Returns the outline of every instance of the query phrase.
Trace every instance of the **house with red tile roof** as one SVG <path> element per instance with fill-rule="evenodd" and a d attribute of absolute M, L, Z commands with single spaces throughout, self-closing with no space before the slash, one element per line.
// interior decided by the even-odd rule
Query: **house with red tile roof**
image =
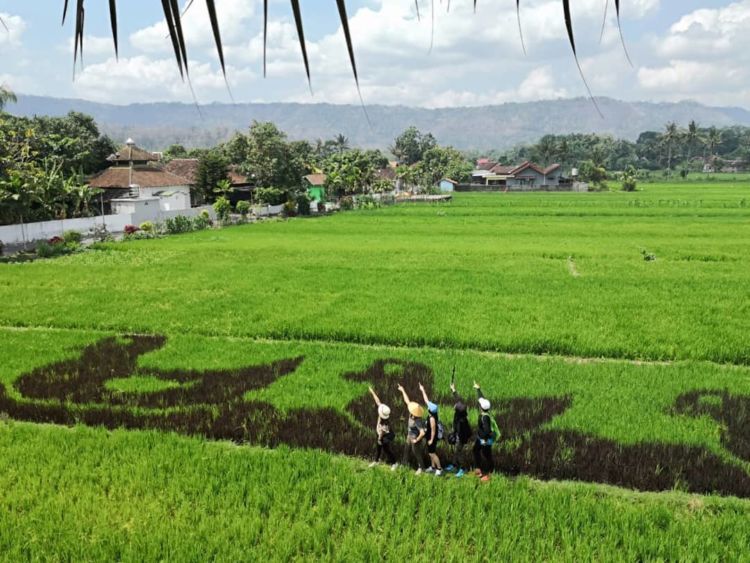
<path fill-rule="evenodd" d="M 504 165 L 488 162 L 484 158 L 482 162 L 477 162 L 477 168 L 472 174 L 472 183 L 493 186 L 499 186 L 521 191 L 526 190 L 541 189 L 547 187 L 559 187 L 561 178 L 562 170 L 560 163 L 544 167 L 529 161 L 516 165 Z"/>

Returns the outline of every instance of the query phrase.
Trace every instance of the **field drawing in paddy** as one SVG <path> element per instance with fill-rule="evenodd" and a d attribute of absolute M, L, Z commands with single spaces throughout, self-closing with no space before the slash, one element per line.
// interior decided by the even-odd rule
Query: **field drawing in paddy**
<path fill-rule="evenodd" d="M 69 545 L 60 552 L 81 555 L 74 541 L 86 523 L 111 511 L 129 514 L 128 498 L 157 498 L 132 525 L 117 516 L 104 528 L 120 539 L 125 525 L 141 528 L 175 510 L 178 531 L 197 525 L 201 540 L 168 551 L 173 555 L 208 554 L 221 541 L 189 517 L 193 502 L 222 512 L 225 526 L 241 528 L 237 502 L 286 527 L 295 524 L 266 501 L 272 489 L 288 498 L 301 525 L 312 526 L 311 506 L 325 507 L 336 526 L 379 526 L 398 539 L 430 537 L 420 523 L 431 510 L 412 499 L 428 497 L 447 514 L 456 503 L 465 506 L 469 526 L 480 526 L 490 512 L 498 518 L 487 524 L 492 553 L 555 557 L 561 544 L 575 557 L 601 557 L 628 537 L 631 557 L 739 554 L 745 544 L 750 486 L 750 372 L 747 250 L 750 242 L 746 184 L 717 183 L 705 186 L 653 184 L 634 194 L 456 194 L 452 203 L 359 210 L 318 218 L 262 223 L 151 240 L 104 244 L 98 249 L 53 260 L 0 265 L 0 341 L 1 485 L 14 492 L 0 503 L 6 509 L 57 513 L 54 487 L 45 485 L 32 500 L 17 487 L 26 477 L 47 482 L 61 471 L 72 451 L 78 465 L 95 467 L 104 484 L 88 485 L 88 474 L 66 470 L 65 487 L 81 492 L 79 522 L 53 517 Z M 365 468 L 374 453 L 376 409 L 367 390 L 371 385 L 391 408 L 398 455 L 405 442 L 407 412 L 396 385 L 417 398 L 421 382 L 449 428 L 453 410 L 450 382 L 454 367 L 457 388 L 467 400 L 472 425 L 479 416 L 471 382 L 480 381 L 502 435 L 494 450 L 496 477 L 490 484 Z M 287 556 L 336 554 L 367 558 L 371 543 L 328 528 L 317 540 L 301 531 Z M 510 507 L 522 507 L 552 533 L 521 548 L 528 531 L 508 523 Z M 460 541 L 446 538 L 439 543 L 454 560 L 478 546 L 474 538 L 456 533 Z M 254 533 L 261 553 L 277 553 L 281 542 L 259 527 Z M 226 488 L 238 472 L 254 475 L 241 493 Z M 159 496 L 159 476 L 169 467 L 171 500 Z M 213 483 L 181 502 L 194 480 Z M 580 516 L 580 533 L 568 539 L 564 527 Z M 5 521 L 28 533 L 29 520 L 6 516 Z M 116 556 L 119 550 L 102 540 L 97 555 Z M 388 557 L 408 556 L 401 547 L 387 548 Z M 0 531 L 0 544 L 24 551 Z M 444 441 L 437 453 L 450 457 Z M 334 547 L 327 533 L 343 542 Z"/>

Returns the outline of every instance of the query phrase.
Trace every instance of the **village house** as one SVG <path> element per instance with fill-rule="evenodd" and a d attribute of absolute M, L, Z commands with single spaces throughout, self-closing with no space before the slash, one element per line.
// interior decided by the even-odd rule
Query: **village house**
<path fill-rule="evenodd" d="M 326 196 L 325 185 L 327 178 L 326 174 L 321 174 L 310 174 L 303 177 L 303 186 L 306 190 L 306 192 L 311 201 L 321 202 L 326 200 Z"/>
<path fill-rule="evenodd" d="M 561 182 L 562 168 L 560 164 L 553 164 L 546 167 L 542 167 L 530 161 L 526 161 L 518 165 L 502 165 L 483 159 L 477 162 L 477 169 L 472 172 L 472 183 L 489 186 L 496 186 L 521 191 L 539 189 L 550 187 L 558 187 Z"/>
<path fill-rule="evenodd" d="M 240 200 L 251 201 L 252 197 L 252 192 L 255 187 L 251 179 L 241 173 L 234 167 L 230 167 L 228 173 L 228 178 L 232 186 L 232 190 L 227 196 L 233 206 Z M 197 182 L 199 163 L 199 159 L 191 158 L 176 158 L 168 162 L 164 167 L 166 171 L 186 179 L 191 188 L 195 186 Z"/>
<path fill-rule="evenodd" d="M 154 154 L 137 147 L 130 138 L 125 145 L 116 153 L 107 158 L 112 166 L 89 179 L 89 187 L 103 189 L 102 204 L 110 208 L 112 213 L 121 213 L 137 211 L 146 208 L 155 208 L 154 212 L 190 209 L 191 199 L 189 182 L 185 178 L 169 172 L 158 165 L 158 157 Z"/>

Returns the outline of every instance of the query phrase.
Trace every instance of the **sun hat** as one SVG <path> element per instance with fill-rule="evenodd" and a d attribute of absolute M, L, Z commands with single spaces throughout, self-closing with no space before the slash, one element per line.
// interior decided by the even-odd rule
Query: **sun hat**
<path fill-rule="evenodd" d="M 491 407 L 491 405 L 490 401 L 485 398 L 480 398 L 479 401 L 480 408 L 484 411 L 488 411 Z"/>
<path fill-rule="evenodd" d="M 430 402 L 429 401 L 427 405 L 428 407 L 428 411 L 433 414 L 437 414 L 438 410 L 438 405 L 434 403 Z"/>
<path fill-rule="evenodd" d="M 388 406 L 384 404 L 380 404 L 378 408 L 378 412 L 380 417 L 384 419 L 388 419 L 390 415 L 391 411 L 389 407 Z"/>
<path fill-rule="evenodd" d="M 410 402 L 408 405 L 408 411 L 413 417 L 420 418 L 424 415 L 424 409 L 418 403 L 414 402 Z"/>

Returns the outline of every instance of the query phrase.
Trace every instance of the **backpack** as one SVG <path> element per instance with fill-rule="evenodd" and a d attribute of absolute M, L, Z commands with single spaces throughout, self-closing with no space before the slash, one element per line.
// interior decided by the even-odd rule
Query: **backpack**
<path fill-rule="evenodd" d="M 490 416 L 491 426 L 493 437 L 493 442 L 498 442 L 501 436 L 500 430 L 498 425 L 494 417 Z"/>
<path fill-rule="evenodd" d="M 438 421 L 437 424 L 437 440 L 443 440 L 445 435 L 445 430 L 444 426 L 442 422 Z"/>

